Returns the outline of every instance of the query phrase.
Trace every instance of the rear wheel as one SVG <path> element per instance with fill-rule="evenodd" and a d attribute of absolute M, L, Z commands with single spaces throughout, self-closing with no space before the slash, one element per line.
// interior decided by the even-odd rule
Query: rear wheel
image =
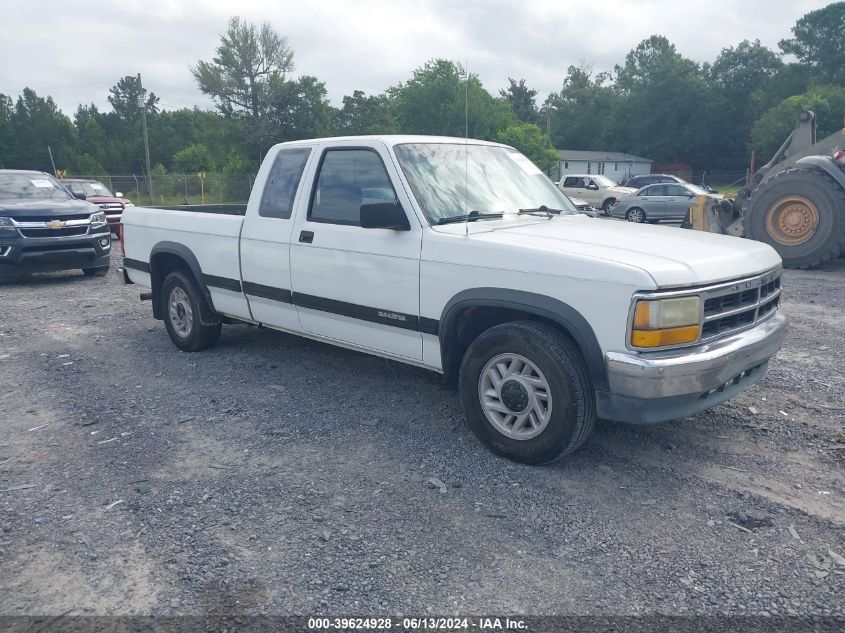
<path fill-rule="evenodd" d="M 641 209 L 637 207 L 632 207 L 626 214 L 626 220 L 630 222 L 637 223 L 642 223 L 646 221 L 646 217 L 645 212 Z"/>
<path fill-rule="evenodd" d="M 477 437 L 494 453 L 515 461 L 530 464 L 546 463 L 566 456 L 581 446 L 591 432 L 596 418 L 594 394 L 585 362 L 575 344 L 559 331 L 545 324 L 528 321 L 518 321 L 495 326 L 479 335 L 468 348 L 461 365 L 459 379 L 460 394 L 468 425 Z"/>
<path fill-rule="evenodd" d="M 162 285 L 160 299 L 163 310 L 166 329 L 173 343 L 183 351 L 200 351 L 214 345 L 219 338 L 223 326 L 219 316 L 213 313 L 193 278 L 181 271 L 174 271 L 169 274 Z"/>
<path fill-rule="evenodd" d="M 845 192 L 835 180 L 819 169 L 807 168 L 795 168 L 781 172 L 759 186 L 751 194 L 743 216 L 744 236 L 770 244 L 779 254 L 787 268 L 811 268 L 839 256 L 845 249 Z"/>

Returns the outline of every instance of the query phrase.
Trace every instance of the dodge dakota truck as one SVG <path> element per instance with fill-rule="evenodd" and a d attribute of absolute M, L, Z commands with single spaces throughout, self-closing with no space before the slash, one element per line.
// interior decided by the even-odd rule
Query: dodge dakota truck
<path fill-rule="evenodd" d="M 636 423 L 655 423 L 693 414 L 722 402 L 760 380 L 785 337 L 788 319 L 778 308 L 781 291 L 781 259 L 765 244 L 726 236 L 592 218 L 576 212 L 570 201 L 524 156 L 506 145 L 445 137 L 383 136 L 305 140 L 276 145 L 266 154 L 244 214 L 130 207 L 123 212 L 125 265 L 130 281 L 150 289 L 154 317 L 162 319 L 173 343 L 183 351 L 199 351 L 216 343 L 223 323 L 257 324 L 441 372 L 457 387 L 470 429 L 495 453 L 523 463 L 544 463 L 572 453 L 586 440 L 597 418 Z"/>
<path fill-rule="evenodd" d="M 22 273 L 80 269 L 88 276 L 101 276 L 109 271 L 111 241 L 106 215 L 97 205 L 76 198 L 50 175 L 42 172 L 17 170 L 0 170 L 0 276 Z"/>

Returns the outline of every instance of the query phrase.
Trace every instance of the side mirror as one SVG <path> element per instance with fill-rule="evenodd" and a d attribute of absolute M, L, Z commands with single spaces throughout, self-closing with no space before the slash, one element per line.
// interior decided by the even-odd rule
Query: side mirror
<path fill-rule="evenodd" d="M 87 198 L 86 194 L 83 192 L 72 192 L 73 197 L 80 200 L 86 200 Z"/>
<path fill-rule="evenodd" d="M 600 188 L 595 183 L 591 183 L 585 187 L 589 190 L 597 191 Z"/>
<path fill-rule="evenodd" d="M 411 227 L 406 215 L 400 204 L 396 203 L 375 203 L 371 204 L 360 205 L 360 227 L 367 229 L 387 229 L 403 231 L 408 231 Z"/>
<path fill-rule="evenodd" d="M 115 193 L 115 197 L 119 198 L 123 198 L 123 193 L 118 191 L 118 192 Z"/>

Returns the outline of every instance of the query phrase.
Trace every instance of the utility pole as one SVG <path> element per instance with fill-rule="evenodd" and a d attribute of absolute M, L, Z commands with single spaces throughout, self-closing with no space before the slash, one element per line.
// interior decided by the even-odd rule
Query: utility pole
<path fill-rule="evenodd" d="M 145 155 L 146 171 L 149 195 L 152 204 L 153 194 L 148 137 L 146 115 L 145 91 L 143 90 L 141 80 L 141 74 L 138 72 L 137 79 L 139 93 L 138 96 L 138 107 L 141 109 Z"/>

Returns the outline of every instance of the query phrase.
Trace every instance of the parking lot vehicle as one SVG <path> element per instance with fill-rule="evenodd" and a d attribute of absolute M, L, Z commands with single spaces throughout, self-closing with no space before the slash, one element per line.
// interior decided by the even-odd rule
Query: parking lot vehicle
<path fill-rule="evenodd" d="M 634 188 L 620 186 L 610 179 L 601 175 L 565 175 L 561 181 L 559 187 L 568 196 L 583 199 L 608 214 L 611 207 L 622 198 L 635 192 Z"/>
<path fill-rule="evenodd" d="M 680 183 L 682 184 L 688 182 L 677 176 L 668 174 L 647 174 L 645 175 L 636 175 L 631 177 L 623 183 L 623 186 L 638 189 L 650 184 L 669 183 Z"/>
<path fill-rule="evenodd" d="M 661 221 L 680 222 L 686 217 L 692 199 L 698 196 L 709 196 L 708 192 L 698 186 L 687 183 L 682 184 L 672 183 L 668 184 L 654 184 L 646 186 L 631 195 L 624 198 L 617 204 L 611 208 L 610 215 L 618 219 L 625 219 L 630 222 L 639 223 L 645 222 L 656 223 Z"/>
<path fill-rule="evenodd" d="M 574 207 L 580 212 L 592 217 L 598 217 L 598 210 L 586 201 L 578 198 L 567 196 L 567 197 Z M 555 187 L 559 187 L 560 182 L 554 182 Z"/>
<path fill-rule="evenodd" d="M 75 195 L 82 195 L 88 201 L 98 205 L 104 211 L 110 228 L 113 233 L 119 236 L 121 215 L 125 207 L 133 205 L 132 201 L 124 197 L 121 192 L 112 193 L 103 183 L 92 179 L 63 179 L 59 181 Z"/>
<path fill-rule="evenodd" d="M 815 114 L 805 110 L 798 117 L 793 130 L 769 162 L 758 170 L 737 194 L 733 205 L 708 205 L 704 199 L 692 207 L 683 227 L 745 237 L 769 244 L 780 254 L 787 268 L 811 268 L 845 254 L 845 146 L 845 127 L 817 142 Z"/>
<path fill-rule="evenodd" d="M 787 317 L 778 311 L 781 268 L 778 256 L 768 245 L 711 234 L 597 221 L 576 212 L 566 197 L 521 153 L 501 144 L 443 137 L 407 136 L 365 136 L 297 141 L 273 146 L 262 163 L 244 215 L 131 207 L 123 213 L 125 266 L 131 281 L 150 289 L 154 317 L 162 320 L 173 343 L 183 351 L 199 351 L 216 343 L 223 323 L 258 324 L 440 372 L 458 387 L 469 427 L 493 452 L 525 463 L 545 463 L 573 452 L 585 441 L 597 417 L 637 423 L 652 423 L 688 415 L 720 403 L 759 380 L 786 335 Z"/>
<path fill-rule="evenodd" d="M 0 170 L 0 274 L 80 269 L 87 275 L 104 275 L 109 269 L 111 240 L 105 213 L 96 205 L 74 197 L 50 175 L 36 171 Z"/>

